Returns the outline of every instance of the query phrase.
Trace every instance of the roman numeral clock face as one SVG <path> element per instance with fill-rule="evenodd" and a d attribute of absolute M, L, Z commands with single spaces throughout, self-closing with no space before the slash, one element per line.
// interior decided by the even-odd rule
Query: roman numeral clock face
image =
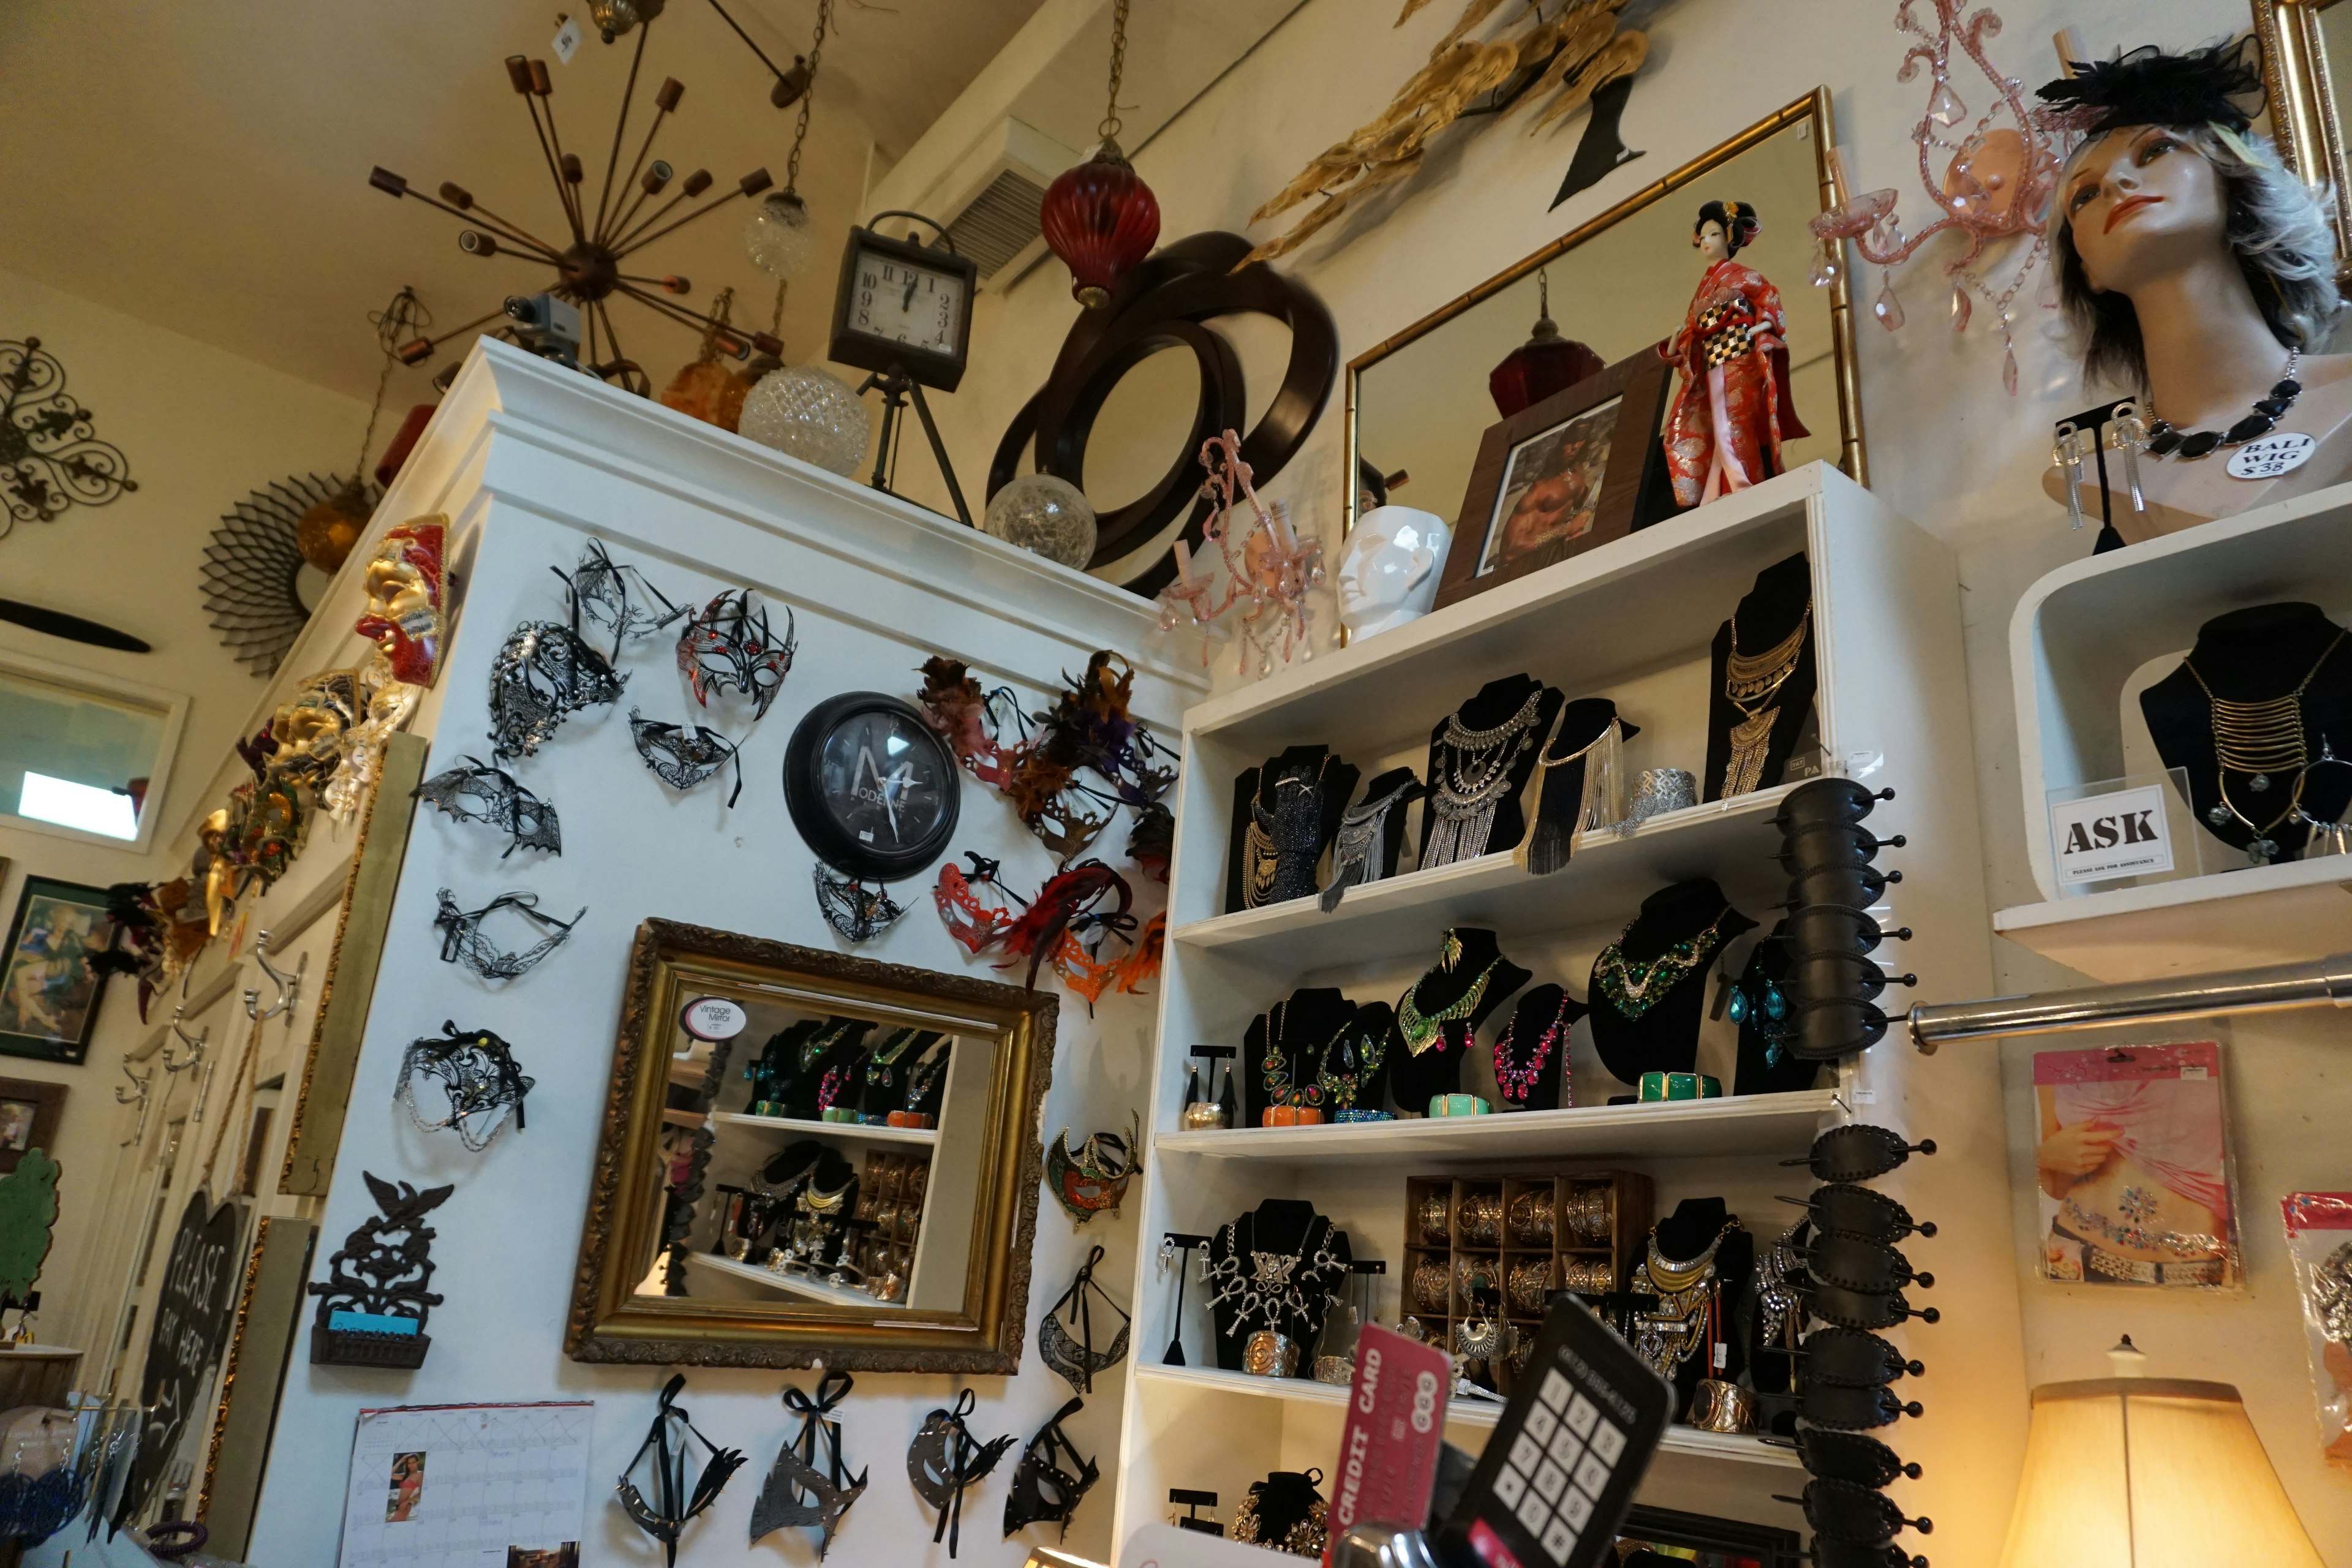
<path fill-rule="evenodd" d="M 950 358 L 960 357 L 965 283 L 960 275 L 924 267 L 869 250 L 859 253 L 845 326 L 851 330 L 875 339 Z"/>

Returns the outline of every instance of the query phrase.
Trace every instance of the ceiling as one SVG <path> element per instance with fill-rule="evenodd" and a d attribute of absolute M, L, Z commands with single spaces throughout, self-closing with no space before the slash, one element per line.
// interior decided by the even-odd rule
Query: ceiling
<path fill-rule="evenodd" d="M 0 8 L 0 267 L 362 399 L 373 395 L 383 363 L 368 318 L 404 285 L 414 285 L 443 330 L 496 309 L 502 296 L 543 288 L 552 269 L 507 254 L 481 259 L 459 251 L 456 218 L 370 188 L 369 170 L 379 163 L 427 193 L 453 180 L 501 216 L 546 239 L 564 225 L 542 151 L 500 61 L 518 52 L 548 60 L 558 133 L 587 166 L 589 205 L 598 191 L 636 37 L 604 46 L 593 32 L 567 67 L 551 53 L 559 12 L 585 12 L 584 0 L 243 0 L 228 6 L 154 0 L 47 0 Z M 830 261 L 868 184 L 908 150 L 1041 5 L 1038 0 L 839 0 L 798 184 L 821 230 L 820 259 L 793 289 L 783 323 L 788 359 L 821 354 L 833 288 Z M 794 115 L 769 105 L 770 74 L 706 0 L 672 0 L 648 37 L 625 169 L 660 79 L 676 76 L 688 89 L 653 148 L 679 172 L 708 167 L 715 197 L 756 166 L 783 184 Z M 739 289 L 736 321 L 768 327 L 774 289 L 743 258 L 740 198 L 633 257 L 631 271 L 688 278 L 698 308 L 723 284 Z M 694 332 L 617 298 L 612 314 L 625 348 L 661 384 L 696 351 Z M 730 13 L 779 64 L 807 49 L 817 0 L 722 0 Z M 442 360 L 394 374 L 392 406 L 414 401 Z"/>

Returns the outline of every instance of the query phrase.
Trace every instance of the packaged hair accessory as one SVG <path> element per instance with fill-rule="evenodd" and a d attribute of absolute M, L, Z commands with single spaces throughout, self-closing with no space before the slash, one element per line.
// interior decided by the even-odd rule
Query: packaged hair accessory
<path fill-rule="evenodd" d="M 2305 1325 L 2325 1457 L 2333 1464 L 2352 1468 L 2352 1193 L 2298 1192 L 2281 1200 L 2285 1232 Z"/>

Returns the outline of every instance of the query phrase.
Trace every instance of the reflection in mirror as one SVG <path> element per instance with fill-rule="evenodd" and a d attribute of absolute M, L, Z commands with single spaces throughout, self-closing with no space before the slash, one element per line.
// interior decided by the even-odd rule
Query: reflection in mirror
<path fill-rule="evenodd" d="M 1009 1373 L 1018 1366 L 1042 1161 L 1035 1123 L 1050 1066 L 1056 999 L 1013 986 L 653 920 L 637 932 L 566 1346 L 576 1360 Z"/>
<path fill-rule="evenodd" d="M 161 777 L 174 716 L 169 701 L 84 685 L 79 679 L 49 677 L 28 668 L 0 667 L 0 814 L 121 840 L 137 840 L 151 781 Z"/>
<path fill-rule="evenodd" d="M 2344 199 L 2348 184 L 2345 131 L 2340 121 L 2340 106 L 2352 102 L 2352 5 L 2341 0 L 2252 0 L 2252 26 L 2262 49 L 2266 102 L 2254 129 L 2274 142 L 2283 159 L 2308 185 L 2333 190 L 2339 279 L 2352 276 L 2352 205 Z M 2338 321 L 2325 348 L 2331 353 L 2352 348 L 2352 312 Z"/>
<path fill-rule="evenodd" d="M 1530 341 L 1549 291 L 1549 313 L 1562 339 L 1586 346 L 1601 364 L 1612 364 L 1653 347 L 1679 330 L 1706 264 L 1691 243 L 1696 210 L 1706 200 L 1736 199 L 1758 207 L 1762 232 L 1738 258 L 1778 285 L 1786 312 L 1791 388 L 1800 419 L 1813 434 L 1783 446 L 1786 468 L 1823 458 L 1862 478 L 1859 412 L 1854 404 L 1843 275 L 1832 289 L 1809 284 L 1813 241 L 1806 224 L 1825 206 L 1822 149 L 1830 137 L 1827 98 L 1819 93 L 1795 103 L 1359 357 L 1349 368 L 1355 382 L 1351 474 L 1362 466 L 1383 476 L 1406 475 L 1390 500 L 1457 521 L 1484 432 L 1504 416 L 1494 372 Z M 1351 492 L 1347 511 L 1351 526 L 1359 506 Z"/>

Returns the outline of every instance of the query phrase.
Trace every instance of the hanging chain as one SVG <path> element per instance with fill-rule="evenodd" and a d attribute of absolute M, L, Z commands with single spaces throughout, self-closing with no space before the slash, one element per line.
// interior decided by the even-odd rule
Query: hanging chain
<path fill-rule="evenodd" d="M 391 374 L 397 362 L 397 351 L 404 344 L 423 335 L 434 318 L 411 287 L 404 287 L 383 310 L 370 313 L 369 320 L 376 330 L 383 363 L 351 482 L 355 489 L 363 485 L 367 458 Z"/>
<path fill-rule="evenodd" d="M 810 127 L 814 100 L 824 46 L 833 16 L 835 0 L 818 0 L 817 16 L 814 37 L 807 61 L 807 79 L 800 101 L 793 139 L 787 163 L 787 176 L 784 194 L 797 197 L 796 181 L 804 142 Z"/>
<path fill-rule="evenodd" d="M 1123 125 L 1118 114 L 1118 96 L 1122 83 L 1126 33 L 1131 0 L 1115 0 L 1113 10 L 1113 34 L 1108 86 L 1109 89 L 1106 116 L 1098 127 L 1098 138 L 1104 142 L 1114 144 Z"/>

